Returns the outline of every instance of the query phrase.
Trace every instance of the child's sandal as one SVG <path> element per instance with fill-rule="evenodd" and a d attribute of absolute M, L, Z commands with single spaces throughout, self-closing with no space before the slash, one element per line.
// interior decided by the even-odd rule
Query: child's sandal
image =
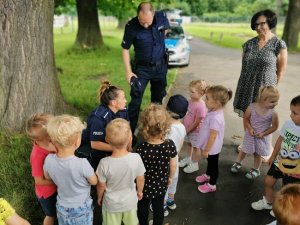
<path fill-rule="evenodd" d="M 236 162 L 232 165 L 231 170 L 231 172 L 234 173 L 238 173 L 242 166 L 241 163 Z"/>
<path fill-rule="evenodd" d="M 259 175 L 260 177 L 260 171 L 256 169 L 252 168 L 251 170 L 246 173 L 245 177 L 248 179 L 252 180 L 258 177 Z"/>

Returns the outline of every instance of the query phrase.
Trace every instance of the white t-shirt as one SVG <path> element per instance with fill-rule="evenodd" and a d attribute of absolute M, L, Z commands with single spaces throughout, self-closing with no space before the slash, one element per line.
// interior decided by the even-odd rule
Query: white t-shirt
<path fill-rule="evenodd" d="M 140 155 L 136 153 L 128 153 L 127 155 L 118 158 L 110 157 L 103 158 L 100 162 L 96 171 L 99 181 L 103 183 L 106 183 L 106 187 L 102 203 L 102 207 L 109 212 L 122 212 L 131 210 L 137 206 L 137 194 L 135 180 L 137 176 L 142 176 L 146 171 Z"/>
<path fill-rule="evenodd" d="M 68 208 L 75 208 L 80 206 L 90 198 L 90 190 L 91 186 L 87 179 L 94 175 L 94 171 L 87 159 L 83 158 L 79 158 L 73 155 L 69 157 L 64 158 L 60 158 L 55 154 L 49 154 L 46 158 L 44 165 L 44 171 L 46 171 L 57 186 L 57 193 L 58 191 L 57 202 L 58 204 Z"/>
<path fill-rule="evenodd" d="M 171 139 L 175 144 L 177 152 L 178 153 L 179 153 L 182 147 L 184 140 L 185 135 L 186 137 L 186 131 L 185 126 L 181 123 L 172 123 L 171 126 L 170 132 L 167 136 L 167 139 Z"/>

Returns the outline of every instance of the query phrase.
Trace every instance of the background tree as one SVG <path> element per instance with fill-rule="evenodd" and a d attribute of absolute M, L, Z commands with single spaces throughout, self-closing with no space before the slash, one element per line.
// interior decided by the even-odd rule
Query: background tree
<path fill-rule="evenodd" d="M 98 15 L 97 0 L 76 0 L 76 5 L 78 17 L 78 29 L 75 44 L 75 46 L 78 46 L 82 48 L 86 48 L 88 49 L 102 47 L 104 44 L 102 34 L 100 28 Z"/>
<path fill-rule="evenodd" d="M 296 48 L 298 43 L 300 27 L 300 1 L 298 0 L 290 0 L 289 3 L 288 11 L 285 23 L 283 35 L 283 41 L 284 39 L 288 46 L 289 47 Z"/>
<path fill-rule="evenodd" d="M 34 113 L 39 112 L 58 113 L 63 111 L 65 106 L 61 92 L 57 76 L 54 58 L 53 37 L 53 17 L 54 5 L 53 1 L 45 0 L 20 0 L 16 1 L 6 0 L 0 0 L 0 20 L 1 22 L 0 31 L 0 128 L 4 130 L 18 131 L 22 129 L 28 116 Z"/>
<path fill-rule="evenodd" d="M 135 1 L 121 0 L 98 0 L 99 2 L 99 8 L 102 14 L 104 15 L 115 16 L 118 20 L 118 28 L 123 29 L 129 18 L 135 16 L 136 14 L 136 9 L 139 3 L 140 2 Z"/>

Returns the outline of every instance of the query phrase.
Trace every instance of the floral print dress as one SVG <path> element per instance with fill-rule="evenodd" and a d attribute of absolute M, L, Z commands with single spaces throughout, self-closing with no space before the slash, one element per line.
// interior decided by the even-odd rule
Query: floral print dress
<path fill-rule="evenodd" d="M 243 44 L 243 54 L 241 74 L 238 83 L 233 104 L 235 112 L 239 114 L 242 117 L 247 108 L 251 103 L 255 102 L 260 87 L 265 86 L 276 85 L 277 81 L 276 70 L 277 72 L 277 57 L 281 49 L 286 49 L 287 47 L 285 42 L 274 35 L 266 44 L 263 48 L 259 49 L 259 38 L 255 37 L 249 40 Z"/>

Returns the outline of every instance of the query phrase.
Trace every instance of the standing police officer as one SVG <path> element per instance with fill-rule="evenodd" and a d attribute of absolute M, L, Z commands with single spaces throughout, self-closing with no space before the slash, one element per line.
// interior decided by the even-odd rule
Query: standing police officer
<path fill-rule="evenodd" d="M 137 16 L 130 20 L 126 25 L 123 40 L 121 45 L 122 47 L 122 56 L 125 67 L 127 80 L 131 86 L 131 101 L 128 106 L 128 111 L 132 132 L 134 132 L 137 125 L 140 108 L 144 91 L 149 81 L 151 85 L 151 102 L 162 103 L 162 99 L 166 94 L 166 84 L 167 66 L 166 51 L 164 41 L 166 32 L 169 27 L 169 23 L 165 13 L 161 12 L 155 12 L 151 4 L 152 3 L 144 2 L 137 7 Z M 130 57 L 129 50 L 133 44 L 135 55 L 134 59 L 130 65 Z"/>

